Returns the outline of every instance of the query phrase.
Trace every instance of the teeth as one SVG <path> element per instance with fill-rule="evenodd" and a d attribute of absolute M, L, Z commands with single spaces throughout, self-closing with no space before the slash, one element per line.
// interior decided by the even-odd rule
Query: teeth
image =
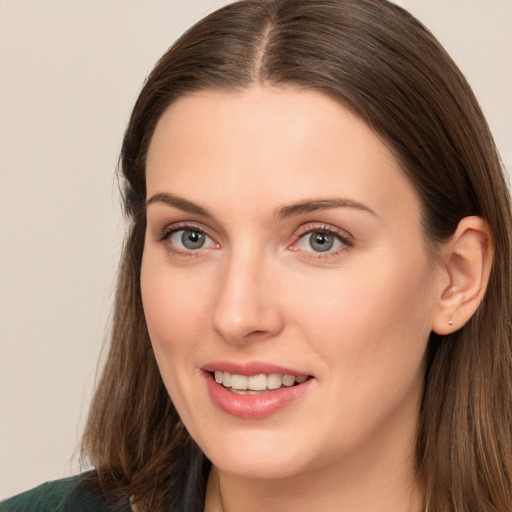
<path fill-rule="evenodd" d="M 277 389 L 281 387 L 282 383 L 282 375 L 278 374 L 270 374 L 267 378 L 267 388 L 271 390 Z"/>
<path fill-rule="evenodd" d="M 261 375 L 257 375 L 248 377 L 248 383 L 247 387 L 252 390 L 259 391 L 265 390 L 267 385 L 267 379 L 265 375 L 263 374 L 259 374 Z"/>
<path fill-rule="evenodd" d="M 231 386 L 233 389 L 242 390 L 246 390 L 248 386 L 248 378 L 249 377 L 241 375 L 233 374 L 231 376 Z"/>
<path fill-rule="evenodd" d="M 231 377 L 232 377 L 230 373 L 226 372 L 220 372 L 224 374 L 223 375 L 222 379 L 223 379 L 220 383 L 225 385 L 227 387 L 231 387 L 232 384 L 230 383 L 232 382 Z"/>
<path fill-rule="evenodd" d="M 235 391 L 258 391 L 273 390 L 281 388 L 282 386 L 289 387 L 293 386 L 295 383 L 300 384 L 307 380 L 307 375 L 302 375 L 298 376 L 277 374 L 260 374 L 251 376 L 247 376 L 228 373 L 230 372 L 215 371 L 214 377 L 216 382 Z"/>
<path fill-rule="evenodd" d="M 285 375 L 282 380 L 283 385 L 284 385 L 288 387 L 292 386 L 295 382 L 295 377 L 292 375 Z"/>

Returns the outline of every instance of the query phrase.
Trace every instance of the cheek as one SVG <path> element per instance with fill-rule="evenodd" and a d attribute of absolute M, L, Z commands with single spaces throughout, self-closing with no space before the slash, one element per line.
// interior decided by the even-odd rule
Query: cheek
<path fill-rule="evenodd" d="M 190 403 L 190 377 L 198 378 L 197 369 L 194 364 L 196 354 L 200 348 L 208 322 L 208 288 L 203 280 L 195 279 L 185 272 L 186 280 L 183 272 L 176 272 L 167 264 L 153 254 L 144 255 L 141 271 L 141 292 L 147 326 L 156 360 L 165 386 L 173 402 L 184 422 L 191 424 L 194 413 L 194 402 Z"/>
<path fill-rule="evenodd" d="M 173 272 L 171 268 L 164 263 L 158 262 L 150 255 L 143 258 L 141 273 L 141 286 L 142 298 L 147 326 L 158 363 L 165 380 L 167 368 L 185 358 L 190 353 L 194 351 L 208 322 L 208 287 L 204 280 L 204 276 L 195 278 L 189 274 L 184 283 L 183 272 Z"/>
<path fill-rule="evenodd" d="M 303 329 L 309 333 L 310 344 L 323 362 L 322 372 L 323 382 L 330 391 L 325 397 L 332 411 L 336 411 L 337 419 L 332 430 L 331 417 L 325 417 L 326 424 L 334 443 L 345 442 L 336 435 L 337 425 L 344 424 L 346 439 L 362 439 L 366 432 L 371 432 L 380 425 L 396 425 L 396 419 L 400 418 L 408 425 L 406 418 L 415 417 L 423 381 L 424 356 L 430 330 L 430 314 L 433 298 L 430 270 L 417 259 L 410 264 L 397 261 L 381 262 L 381 267 L 359 273 L 354 269 L 339 277 L 338 283 L 331 282 L 328 293 L 309 295 L 313 299 L 300 307 Z M 351 421 L 345 421 L 349 414 Z"/>
<path fill-rule="evenodd" d="M 303 325 L 309 334 L 310 344 L 314 345 L 324 360 L 329 360 L 337 373 L 368 381 L 368 375 L 384 372 L 409 372 L 412 368 L 419 369 L 431 328 L 431 317 L 434 304 L 434 281 L 428 261 L 423 254 L 406 254 L 402 253 L 372 259 L 372 265 L 364 263 L 359 266 L 343 269 L 335 275 L 331 274 L 323 280 L 317 281 L 314 290 L 306 283 L 289 298 L 295 302 L 295 321 Z"/>

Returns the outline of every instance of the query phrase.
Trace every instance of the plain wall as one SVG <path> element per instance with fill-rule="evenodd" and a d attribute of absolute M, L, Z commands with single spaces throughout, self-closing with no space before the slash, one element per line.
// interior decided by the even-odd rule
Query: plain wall
<path fill-rule="evenodd" d="M 125 125 L 142 82 L 156 60 L 182 31 L 205 14 L 229 1 L 217 0 L 0 0 L 0 431 L 0 497 L 6 497 L 44 481 L 72 474 L 79 470 L 75 454 L 94 383 L 96 362 L 101 348 L 112 300 L 114 278 L 124 231 L 114 173 Z M 485 111 L 508 169 L 512 169 L 512 0 L 402 0 L 396 2 L 411 10 L 436 34 L 469 79 Z"/>

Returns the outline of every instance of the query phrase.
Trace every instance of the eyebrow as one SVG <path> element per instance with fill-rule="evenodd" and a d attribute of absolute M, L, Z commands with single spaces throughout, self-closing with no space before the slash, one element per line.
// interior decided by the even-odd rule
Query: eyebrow
<path fill-rule="evenodd" d="M 339 208 L 351 208 L 367 212 L 377 217 L 377 214 L 369 207 L 359 202 L 345 198 L 328 198 L 324 199 L 317 199 L 307 200 L 281 207 L 275 212 L 274 217 L 277 221 L 286 218 L 296 215 L 309 213 L 320 210 Z"/>
<path fill-rule="evenodd" d="M 345 198 L 328 198 L 324 199 L 316 199 L 306 200 L 280 207 L 274 212 L 273 216 L 276 221 L 298 215 L 310 213 L 315 211 L 338 208 L 351 208 L 369 213 L 376 217 L 378 216 L 371 208 L 359 202 Z M 160 203 L 179 209 L 185 212 L 199 215 L 210 218 L 214 218 L 211 212 L 205 208 L 181 197 L 166 193 L 157 193 L 147 200 L 146 207 L 151 204 Z"/>
<path fill-rule="evenodd" d="M 146 203 L 147 208 L 150 204 L 161 203 L 165 204 L 169 206 L 174 207 L 188 213 L 196 214 L 210 218 L 214 217 L 208 210 L 192 202 L 180 197 L 171 194 L 165 193 L 157 193 L 152 196 Z"/>

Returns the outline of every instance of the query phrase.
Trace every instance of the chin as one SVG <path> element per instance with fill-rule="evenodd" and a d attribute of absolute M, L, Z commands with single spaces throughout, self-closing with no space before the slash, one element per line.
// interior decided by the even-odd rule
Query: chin
<path fill-rule="evenodd" d="M 239 458 L 236 460 L 222 456 L 219 460 L 212 460 L 212 464 L 221 472 L 243 478 L 258 480 L 277 480 L 286 479 L 294 476 L 301 472 L 300 465 L 288 460 L 281 460 L 275 457 L 262 460 L 243 461 Z"/>
<path fill-rule="evenodd" d="M 284 479 L 302 472 L 307 468 L 307 451 L 297 443 L 290 443 L 290 436 L 278 436 L 260 435 L 254 432 L 241 435 L 228 435 L 226 441 L 220 442 L 218 437 L 210 443 L 198 443 L 211 462 L 219 471 L 245 478 L 260 479 Z"/>

